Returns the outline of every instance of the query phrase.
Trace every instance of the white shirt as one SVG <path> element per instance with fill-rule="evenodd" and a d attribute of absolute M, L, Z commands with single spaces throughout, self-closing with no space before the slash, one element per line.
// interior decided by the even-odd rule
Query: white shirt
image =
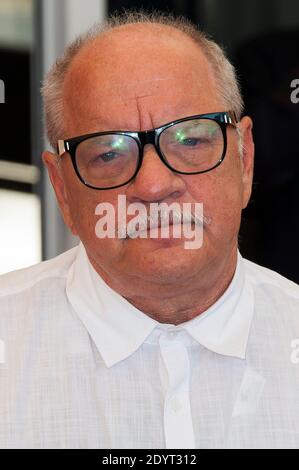
<path fill-rule="evenodd" d="M 299 343 L 299 287 L 274 272 L 243 259 L 239 253 L 234 279 L 220 299 L 203 314 L 179 326 L 160 324 L 144 314 L 107 286 L 88 261 L 84 247 L 81 245 L 51 260 L 0 277 L 0 448 L 256 448 L 299 447 L 299 356 L 293 346 Z"/>

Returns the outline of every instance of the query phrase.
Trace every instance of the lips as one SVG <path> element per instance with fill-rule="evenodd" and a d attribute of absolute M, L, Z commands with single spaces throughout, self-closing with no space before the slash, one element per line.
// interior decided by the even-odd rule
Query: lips
<path fill-rule="evenodd" d="M 143 238 L 147 237 L 146 233 L 150 231 L 155 231 L 152 236 L 155 238 L 159 237 L 157 230 L 168 229 L 168 231 L 164 231 L 162 236 L 167 238 L 169 231 L 169 227 L 180 226 L 180 231 L 182 225 L 187 226 L 193 230 L 195 226 L 202 228 L 206 225 L 210 224 L 211 219 L 203 215 L 202 208 L 202 204 L 198 203 L 193 212 L 190 207 L 186 208 L 183 204 L 183 207 L 173 207 L 175 203 L 171 204 L 166 207 L 161 207 L 159 204 L 155 203 L 155 207 L 150 206 L 150 210 L 141 211 L 137 206 L 138 215 L 131 217 L 125 224 L 118 227 L 119 238 L 135 238 L 139 236 Z M 173 233 L 175 233 L 175 229 L 173 228 Z M 174 235 L 175 239 L 178 236 Z"/>
<path fill-rule="evenodd" d="M 168 213 L 158 212 L 160 213 L 148 215 L 146 220 L 142 218 L 136 220 L 136 218 L 131 219 L 132 223 L 129 222 L 127 226 L 127 237 L 132 237 L 138 233 L 139 234 L 143 232 L 156 230 L 165 227 L 171 227 L 175 225 L 180 225 L 184 223 L 195 224 L 195 220 L 192 214 L 185 215 L 181 213 L 172 213 L 166 212 Z"/>

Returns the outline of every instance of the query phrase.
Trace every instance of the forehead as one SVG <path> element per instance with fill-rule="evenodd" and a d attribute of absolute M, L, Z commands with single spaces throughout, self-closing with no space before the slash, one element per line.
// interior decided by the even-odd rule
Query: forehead
<path fill-rule="evenodd" d="M 141 25 L 131 25 L 131 27 L 120 27 L 103 35 L 84 47 L 71 63 L 64 82 L 64 116 L 70 132 L 91 132 L 95 130 L 119 128 L 137 129 L 155 127 L 166 122 L 186 115 L 217 111 L 218 102 L 215 79 L 211 66 L 197 44 L 180 32 L 168 27 Z"/>

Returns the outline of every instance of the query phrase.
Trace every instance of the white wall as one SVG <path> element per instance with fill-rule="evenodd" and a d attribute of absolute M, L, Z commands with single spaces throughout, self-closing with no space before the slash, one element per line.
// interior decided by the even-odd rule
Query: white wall
<path fill-rule="evenodd" d="M 43 70 L 43 75 L 47 72 L 52 64 L 63 51 L 66 44 L 97 21 L 101 21 L 105 19 L 106 15 L 106 0 L 41 0 L 42 4 L 42 25 L 41 29 L 43 49 L 42 48 Z M 74 246 L 79 241 L 73 237 L 65 226 L 58 209 L 53 190 L 49 181 L 47 173 L 45 171 L 43 188 L 44 208 L 44 254 L 46 259 L 50 258 Z M 51 148 L 45 139 L 45 148 Z"/>

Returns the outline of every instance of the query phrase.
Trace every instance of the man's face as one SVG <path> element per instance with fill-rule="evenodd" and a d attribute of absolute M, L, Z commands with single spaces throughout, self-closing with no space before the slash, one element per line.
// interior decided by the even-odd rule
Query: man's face
<path fill-rule="evenodd" d="M 44 155 L 66 222 L 83 242 L 92 263 L 105 279 L 112 281 L 121 290 L 128 292 L 135 288 L 141 289 L 142 282 L 158 285 L 186 284 L 195 276 L 202 276 L 203 285 L 210 270 L 219 270 L 235 255 L 241 212 L 248 202 L 251 188 L 253 148 L 251 134 L 251 121 L 244 117 L 241 126 L 243 131 L 245 149 L 242 161 L 239 157 L 237 132 L 231 125 L 227 129 L 228 146 L 226 156 L 222 164 L 210 172 L 197 175 L 183 175 L 174 173 L 163 164 L 151 144 L 145 147 L 142 167 L 135 179 L 125 186 L 110 190 L 94 190 L 82 184 L 73 170 L 70 157 L 66 154 L 62 157 L 60 174 L 53 163 L 53 158 L 48 154 Z M 210 66 L 198 47 L 188 38 L 173 30 L 144 25 L 123 27 L 106 34 L 82 50 L 72 63 L 66 77 L 64 85 L 64 118 L 66 133 L 61 139 L 100 131 L 121 130 L 148 130 L 183 117 L 212 112 L 227 111 L 216 91 L 216 83 Z M 154 202 L 203 203 L 204 216 L 211 220 L 204 230 L 202 247 L 194 250 L 185 248 L 185 239 L 159 239 L 145 238 L 127 239 L 97 238 L 94 229 L 99 216 L 95 215 L 95 207 L 102 202 L 110 202 L 117 209 L 118 195 L 126 195 L 127 203 L 140 202 L 148 206 Z"/>

